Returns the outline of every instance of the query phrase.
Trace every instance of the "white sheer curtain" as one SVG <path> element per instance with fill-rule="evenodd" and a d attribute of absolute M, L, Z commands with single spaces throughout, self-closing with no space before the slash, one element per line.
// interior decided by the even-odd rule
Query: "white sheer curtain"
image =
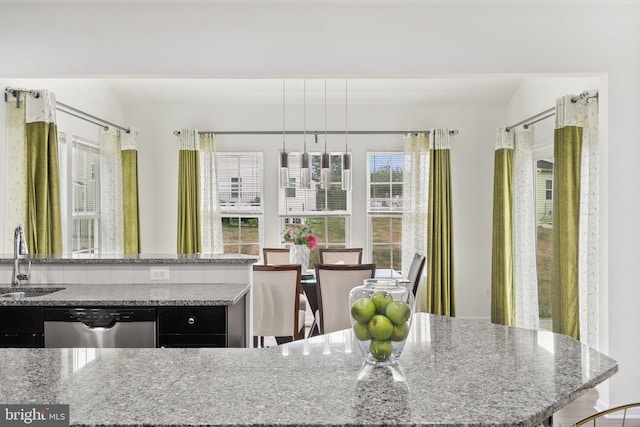
<path fill-rule="evenodd" d="M 408 272 L 414 253 L 418 252 L 426 256 L 427 248 L 427 221 L 428 207 L 430 151 L 429 146 L 429 135 L 424 133 L 406 135 L 404 141 L 403 203 L 404 207 L 402 226 L 402 272 Z M 426 290 L 423 280 L 418 289 L 416 297 L 416 311 L 426 311 Z"/>
<path fill-rule="evenodd" d="M 6 169 L 4 173 L 5 185 L 5 201 L 4 205 L 5 215 L 5 230 L 12 230 L 19 224 L 24 224 L 24 214 L 26 210 L 26 185 L 25 134 L 25 94 L 21 93 L 20 108 L 15 97 L 10 94 L 6 106 L 6 158 L 4 162 Z M 13 253 L 13 233 L 7 232 L 3 247 L 5 254 Z"/>
<path fill-rule="evenodd" d="M 122 190 L 122 160 L 120 131 L 116 129 L 109 129 L 100 131 L 100 178 L 101 222 L 101 254 L 123 254 L 124 248 L 123 238 L 124 234 Z"/>
<path fill-rule="evenodd" d="M 571 100 L 576 95 L 567 95 L 558 99 L 556 106 L 556 127 L 575 126 L 583 128 L 581 159 L 580 193 L 579 280 L 579 309 L 580 341 L 597 350 L 599 331 L 598 325 L 599 309 L 598 287 L 599 277 L 599 151 L 598 105 L 597 90 L 590 90 L 587 98 L 582 98 L 575 102 Z"/>
<path fill-rule="evenodd" d="M 223 237 L 221 211 L 217 179 L 217 174 L 215 150 L 215 140 L 213 134 L 209 133 L 204 133 L 199 135 L 200 143 L 201 203 L 202 221 L 202 253 L 220 254 L 224 252 L 223 243 Z"/>
<path fill-rule="evenodd" d="M 535 174 L 533 168 L 532 143 L 532 128 L 526 129 L 521 126 L 513 130 L 515 134 L 513 169 L 513 194 L 514 210 L 513 215 L 514 265 L 515 317 L 515 326 L 533 329 L 538 329 L 539 325 L 538 295 L 536 231 L 535 204 Z"/>

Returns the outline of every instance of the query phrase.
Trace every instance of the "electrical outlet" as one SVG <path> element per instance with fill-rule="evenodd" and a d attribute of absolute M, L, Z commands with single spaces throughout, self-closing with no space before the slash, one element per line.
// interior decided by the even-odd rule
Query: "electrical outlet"
<path fill-rule="evenodd" d="M 490 297 L 490 288 L 488 287 L 486 287 L 484 291 L 484 296 L 486 297 Z"/>
<path fill-rule="evenodd" d="M 170 280 L 170 272 L 169 268 L 151 268 L 150 271 L 150 280 L 155 281 L 166 281 Z"/>

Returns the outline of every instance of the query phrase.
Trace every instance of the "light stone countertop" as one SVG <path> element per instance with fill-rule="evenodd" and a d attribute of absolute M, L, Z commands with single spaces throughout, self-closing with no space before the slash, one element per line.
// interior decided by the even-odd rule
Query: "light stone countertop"
<path fill-rule="evenodd" d="M 616 361 L 564 335 L 501 326 L 475 320 L 466 320 L 416 313 L 407 345 L 399 360 L 406 374 L 406 382 L 394 382 L 387 370 L 375 370 L 370 382 L 358 382 L 357 377 L 363 359 L 356 341 L 349 332 L 339 332 L 278 347 L 261 349 L 0 349 L 0 402 L 26 404 L 69 404 L 71 425 L 97 426 L 102 425 L 328 426 L 383 425 L 426 426 L 534 426 L 571 401 L 617 372 Z"/>
<path fill-rule="evenodd" d="M 43 285 L 25 286 L 13 288 L 6 286 L 0 287 L 0 293 L 19 291 L 23 289 L 32 291 L 40 289 L 56 288 L 61 290 L 46 295 L 15 300 L 7 297 L 0 297 L 0 306 L 152 306 L 211 306 L 232 305 L 238 302 L 250 289 L 250 284 L 218 283 L 210 284 L 128 284 L 86 285 L 77 284 Z"/>
<path fill-rule="evenodd" d="M 21 265 L 27 261 L 30 261 L 35 264 L 144 264 L 252 264 L 257 262 L 258 257 L 253 255 L 231 254 L 205 255 L 201 254 L 141 254 L 137 255 L 85 255 L 75 258 L 61 256 L 41 255 L 28 255 L 19 257 Z M 4 255 L 0 254 L 0 264 L 12 264 L 14 260 L 12 255 Z"/>

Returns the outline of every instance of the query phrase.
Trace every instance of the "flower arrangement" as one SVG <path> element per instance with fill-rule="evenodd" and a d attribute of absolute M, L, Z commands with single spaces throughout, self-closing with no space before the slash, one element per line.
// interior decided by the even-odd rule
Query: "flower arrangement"
<path fill-rule="evenodd" d="M 298 227 L 290 227 L 284 230 L 282 234 L 282 238 L 284 242 L 291 242 L 294 244 L 302 244 L 307 246 L 311 250 L 317 248 L 318 244 L 317 237 L 313 234 L 313 230 L 309 227 L 305 225 L 302 225 Z"/>

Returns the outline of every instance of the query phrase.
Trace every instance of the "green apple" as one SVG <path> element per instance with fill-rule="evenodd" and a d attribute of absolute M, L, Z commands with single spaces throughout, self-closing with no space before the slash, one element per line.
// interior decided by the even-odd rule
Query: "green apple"
<path fill-rule="evenodd" d="M 351 308 L 351 315 L 357 322 L 361 322 L 365 323 L 369 321 L 374 315 L 376 311 L 376 307 L 373 301 L 367 298 L 360 298 L 354 302 Z"/>
<path fill-rule="evenodd" d="M 353 328 L 356 338 L 361 341 L 365 341 L 371 339 L 371 335 L 368 330 L 368 324 L 366 323 L 356 322 L 353 326 Z"/>
<path fill-rule="evenodd" d="M 409 320 L 411 314 L 411 310 L 410 306 L 406 303 L 402 301 L 391 301 L 386 307 L 385 315 L 396 325 L 399 325 Z"/>
<path fill-rule="evenodd" d="M 368 323 L 368 330 L 372 337 L 378 340 L 388 340 L 393 332 L 393 324 L 386 316 L 382 315 L 374 315 Z"/>
<path fill-rule="evenodd" d="M 391 341 L 387 340 L 377 340 L 373 339 L 370 344 L 370 352 L 375 359 L 379 361 L 386 361 L 391 355 L 393 350 Z"/>
<path fill-rule="evenodd" d="M 393 298 L 391 294 L 385 291 L 375 291 L 370 297 L 370 299 L 375 305 L 377 313 L 384 315 L 387 305 L 393 301 Z"/>
<path fill-rule="evenodd" d="M 391 341 L 396 341 L 396 342 L 405 340 L 407 338 L 409 331 L 409 326 L 408 322 L 404 322 L 404 323 L 398 325 L 394 325 L 393 330 L 393 331 L 390 337 Z"/>

